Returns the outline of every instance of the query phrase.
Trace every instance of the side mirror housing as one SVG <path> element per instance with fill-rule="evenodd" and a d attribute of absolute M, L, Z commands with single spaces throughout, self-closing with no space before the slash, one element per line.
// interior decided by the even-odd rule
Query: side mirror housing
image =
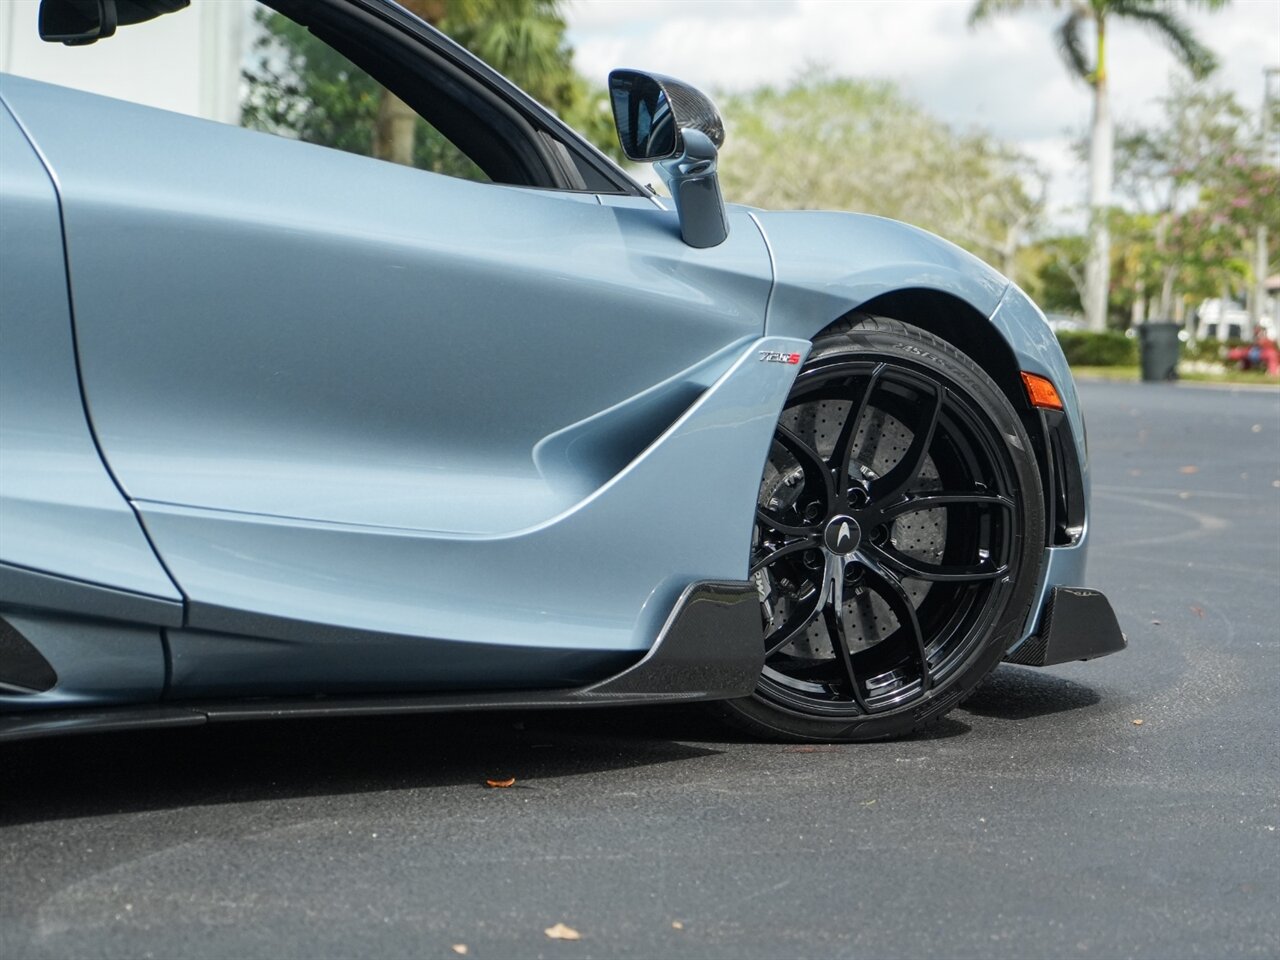
<path fill-rule="evenodd" d="M 632 70 L 614 70 L 609 77 L 610 97 L 622 150 L 630 160 L 655 163 L 675 202 L 685 244 L 700 248 L 718 245 L 728 236 L 728 223 L 717 172 L 718 149 L 724 142 L 723 121 L 711 100 L 695 88 L 669 77 Z"/>

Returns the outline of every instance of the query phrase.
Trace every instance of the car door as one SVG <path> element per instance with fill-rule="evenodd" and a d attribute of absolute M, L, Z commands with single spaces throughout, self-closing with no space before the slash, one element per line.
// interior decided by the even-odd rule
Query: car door
<path fill-rule="evenodd" d="M 553 684 L 575 681 L 636 651 L 635 613 L 620 616 L 582 600 L 592 585 L 541 578 L 540 597 L 523 592 L 531 561 L 510 539 L 555 523 L 610 481 L 761 333 L 770 278 L 767 251 L 752 221 L 739 212 L 727 243 L 706 251 L 684 246 L 673 213 L 644 197 L 601 199 L 593 194 L 466 181 L 286 139 L 20 81 L 6 87 L 12 107 L 35 136 L 60 185 L 84 394 L 102 452 L 188 601 L 188 630 L 170 633 L 176 694 L 212 695 L 252 686 L 253 692 Z M 386 576 L 408 548 L 429 573 L 406 585 Z M 606 413 L 621 426 L 603 439 L 566 443 Z M 346 562 L 328 547 L 336 531 L 359 545 L 360 563 Z M 469 552 L 467 583 L 457 576 L 462 544 Z M 631 586 L 640 606 L 655 584 Z"/>

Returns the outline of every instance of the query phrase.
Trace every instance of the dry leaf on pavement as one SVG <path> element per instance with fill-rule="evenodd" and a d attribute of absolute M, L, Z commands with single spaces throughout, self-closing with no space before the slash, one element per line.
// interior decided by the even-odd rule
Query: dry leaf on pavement
<path fill-rule="evenodd" d="M 487 787 L 492 788 L 508 788 L 512 786 L 516 783 L 516 778 L 510 777 L 508 778 L 492 778 L 485 781 Z"/>
<path fill-rule="evenodd" d="M 576 941 L 581 939 L 581 934 L 576 930 L 561 922 L 544 930 L 545 935 L 552 939 Z"/>

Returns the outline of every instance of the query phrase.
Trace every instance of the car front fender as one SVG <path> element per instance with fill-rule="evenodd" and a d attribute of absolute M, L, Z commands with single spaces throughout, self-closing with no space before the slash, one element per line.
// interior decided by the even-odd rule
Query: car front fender
<path fill-rule="evenodd" d="M 750 213 L 764 235 L 773 263 L 776 284 L 767 310 L 766 327 L 768 334 L 809 339 L 834 320 L 881 295 L 905 289 L 926 289 L 945 293 L 963 300 L 987 318 L 994 312 L 1010 281 L 966 251 L 928 232 L 889 219 L 859 214 L 807 211 L 775 212 L 754 210 Z"/>
<path fill-rule="evenodd" d="M 1086 506 L 1089 499 L 1089 472 L 1083 416 L 1071 372 L 1055 336 L 1039 308 L 1013 283 L 985 263 L 946 240 L 900 222 L 866 215 L 824 212 L 773 212 L 754 210 L 750 213 L 765 238 L 773 262 L 775 285 L 767 307 L 766 334 L 811 339 L 834 321 L 884 296 L 905 291 L 930 291 L 968 306 L 967 318 L 947 313 L 916 321 L 969 353 L 1005 390 L 1025 420 L 1034 427 L 1041 413 L 1026 405 L 1017 370 L 1048 376 L 1060 392 L 1080 473 L 1078 479 Z M 1087 515 L 1072 543 L 1046 547 L 1039 596 L 1032 606 L 1023 636 L 1034 631 L 1051 590 L 1056 586 L 1078 586 L 1084 582 L 1088 529 Z M 1048 455 L 1042 444 L 1043 430 L 1030 429 L 1042 472 L 1048 468 Z M 992 355 L 997 343 L 1003 343 L 1008 352 L 1002 359 Z"/>
<path fill-rule="evenodd" d="M 1084 429 L 1071 373 L 1054 334 L 1038 307 L 1015 285 L 987 264 L 955 245 L 931 233 L 894 220 L 861 214 L 809 211 L 749 211 L 764 236 L 772 261 L 776 283 L 767 307 L 766 335 L 810 339 L 833 321 L 882 296 L 904 290 L 930 290 L 962 301 L 985 319 L 1010 349 L 1019 369 L 1049 377 L 1061 392 L 1084 463 Z M 973 359 L 985 366 L 988 358 L 978 354 Z"/>

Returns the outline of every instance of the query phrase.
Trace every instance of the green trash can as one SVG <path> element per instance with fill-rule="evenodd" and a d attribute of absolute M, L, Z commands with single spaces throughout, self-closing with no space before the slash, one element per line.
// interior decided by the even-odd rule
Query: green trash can
<path fill-rule="evenodd" d="M 1142 380 L 1146 382 L 1163 382 L 1177 379 L 1177 368 L 1181 346 L 1179 338 L 1181 326 L 1173 322 L 1148 322 L 1137 327 L 1140 344 L 1140 356 Z"/>

